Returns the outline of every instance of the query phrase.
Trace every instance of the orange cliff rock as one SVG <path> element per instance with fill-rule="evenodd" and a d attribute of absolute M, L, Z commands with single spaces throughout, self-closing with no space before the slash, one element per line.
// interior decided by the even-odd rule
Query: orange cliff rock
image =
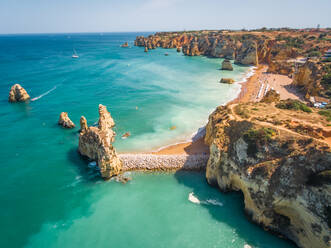
<path fill-rule="evenodd" d="M 65 128 L 74 128 L 75 126 L 75 125 L 70 119 L 67 112 L 61 112 L 58 123 L 58 125 L 60 125 Z"/>
<path fill-rule="evenodd" d="M 115 132 L 111 129 L 116 125 L 106 107 L 100 104 L 99 107 L 99 121 L 97 127 L 88 127 L 87 122 L 84 116 L 82 116 L 80 121 L 81 127 L 79 138 L 79 153 L 82 155 L 87 157 L 92 160 L 96 161 L 101 173 L 102 178 L 107 179 L 117 175 L 121 172 L 122 168 L 122 164 L 120 160 L 117 155 L 116 151 L 112 144 L 115 139 Z"/>
<path fill-rule="evenodd" d="M 257 103 L 237 104 L 218 107 L 209 117 L 209 121 L 206 127 L 205 143 L 209 145 L 210 155 L 206 170 L 206 177 L 209 184 L 219 187 L 221 191 L 242 191 L 244 198 L 245 210 L 250 219 L 267 229 L 280 234 L 295 242 L 299 247 L 306 248 L 316 247 L 329 248 L 331 238 L 330 231 L 330 214 L 331 194 L 330 187 L 331 155 L 330 147 L 322 136 L 317 136 L 315 132 L 309 132 L 305 130 L 322 130 L 326 134 L 331 131 L 331 127 L 326 126 L 328 121 L 324 120 L 321 126 L 315 126 L 322 120 L 316 110 L 311 113 L 299 111 L 280 109 L 268 101 L 268 103 Z M 301 122 L 300 128 L 295 128 L 288 124 L 294 119 Z"/>
<path fill-rule="evenodd" d="M 16 84 L 12 86 L 9 93 L 9 102 L 22 102 L 26 101 L 31 98 L 30 97 L 29 95 L 23 87 L 19 84 Z"/>

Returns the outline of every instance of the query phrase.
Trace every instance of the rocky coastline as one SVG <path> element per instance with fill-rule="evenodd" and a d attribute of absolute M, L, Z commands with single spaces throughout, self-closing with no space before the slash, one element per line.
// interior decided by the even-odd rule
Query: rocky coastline
<path fill-rule="evenodd" d="M 330 244 L 330 205 L 331 193 L 330 189 L 331 153 L 330 145 L 325 139 L 331 136 L 331 129 L 324 119 L 322 125 L 316 125 L 321 118 L 316 111 L 311 113 L 282 109 L 287 101 L 279 101 L 279 97 L 273 98 L 277 103 L 271 101 L 273 93 L 268 95 L 266 100 L 259 103 L 235 104 L 219 107 L 210 115 L 205 140 L 210 147 L 210 156 L 206 170 L 206 176 L 208 183 L 219 188 L 222 192 L 233 191 L 240 191 L 244 194 L 245 210 L 251 220 L 261 225 L 267 230 L 278 233 L 293 241 L 300 247 L 320 247 L 327 248 Z M 324 132 L 324 136 L 317 135 Z"/>
<path fill-rule="evenodd" d="M 247 98 L 246 88 L 242 87 L 242 94 L 246 95 L 225 106 L 218 107 L 210 116 L 206 129 L 205 143 L 209 145 L 210 153 L 206 169 L 207 182 L 223 191 L 242 191 L 245 201 L 245 210 L 251 220 L 268 230 L 279 234 L 293 241 L 300 247 L 330 247 L 331 238 L 330 231 L 331 201 L 330 179 L 331 163 L 331 130 L 328 120 L 319 115 L 317 110 L 311 110 L 297 100 L 288 101 L 280 101 L 281 96 L 274 90 L 270 90 L 260 102 L 254 103 L 257 99 Z M 303 93 L 306 102 L 314 96 L 331 97 L 325 79 L 330 71 L 330 63 L 317 58 L 310 58 L 310 50 L 325 52 L 329 45 L 322 40 L 317 48 L 311 40 L 315 34 L 294 32 L 253 32 L 193 31 L 191 32 L 177 32 L 157 33 L 148 37 L 137 37 L 134 45 L 145 47 L 145 49 L 166 48 L 182 48 L 183 55 L 192 56 L 204 56 L 224 58 L 224 69 L 231 69 L 228 62 L 231 58 L 237 64 L 258 66 L 259 76 L 253 75 L 254 84 L 263 77 L 261 71 L 287 76 L 294 79 L 290 86 Z"/>
<path fill-rule="evenodd" d="M 318 38 L 324 34 L 318 31 L 300 30 L 285 30 L 265 31 L 266 30 L 245 31 L 230 31 L 226 30 L 216 31 L 201 30 L 203 31 L 171 32 L 162 32 L 156 33 L 147 37 L 141 36 L 136 37 L 134 45 L 144 47 L 146 51 L 160 47 L 165 48 L 181 48 L 182 53 L 187 56 L 197 56 L 201 55 L 210 57 L 223 58 L 226 60 L 234 60 L 234 63 L 242 65 L 252 65 L 257 66 L 261 64 L 268 66 L 268 72 L 284 75 L 294 78 L 299 78 L 299 80 L 294 80 L 293 86 L 299 86 L 307 100 L 312 96 L 330 97 L 331 93 L 327 83 L 323 83 L 325 77 L 330 71 L 330 62 L 324 61 L 321 55 L 325 53 L 330 47 L 330 43 L 325 39 Z M 325 35 L 329 40 L 331 37 L 331 31 Z M 231 69 L 227 63 L 225 69 Z M 315 57 L 317 53 L 320 57 Z"/>

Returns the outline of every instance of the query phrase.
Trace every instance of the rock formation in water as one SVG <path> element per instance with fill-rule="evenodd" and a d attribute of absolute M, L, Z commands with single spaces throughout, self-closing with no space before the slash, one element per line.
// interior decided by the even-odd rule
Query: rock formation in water
<path fill-rule="evenodd" d="M 129 47 L 128 42 L 125 42 L 125 43 L 120 46 L 123 47 L 125 47 L 123 48 Z"/>
<path fill-rule="evenodd" d="M 229 78 L 222 78 L 220 81 L 220 83 L 229 84 L 233 84 L 235 81 L 233 79 Z"/>
<path fill-rule="evenodd" d="M 146 46 L 144 49 L 144 52 L 148 52 L 148 48 Z"/>
<path fill-rule="evenodd" d="M 233 71 L 233 67 L 230 60 L 226 59 L 224 59 L 224 62 L 223 60 L 221 70 L 226 70 Z"/>
<path fill-rule="evenodd" d="M 19 84 L 16 84 L 12 86 L 9 93 L 9 102 L 22 102 L 26 101 L 31 98 L 30 97 L 24 88 Z"/>
<path fill-rule="evenodd" d="M 99 107 L 99 121 L 97 127 L 92 126 L 88 127 L 87 122 L 84 116 L 82 116 L 80 121 L 81 127 L 79 138 L 79 150 L 80 154 L 87 157 L 92 160 L 96 161 L 98 166 L 100 170 L 101 175 L 104 179 L 108 179 L 119 174 L 122 168 L 122 164 L 116 153 L 115 149 L 112 144 L 115 139 L 115 132 L 111 129 L 116 125 L 106 107 L 100 104 Z"/>
<path fill-rule="evenodd" d="M 74 128 L 75 126 L 75 125 L 70 119 L 67 112 L 61 112 L 59 119 L 58 124 L 65 128 Z"/>
<path fill-rule="evenodd" d="M 176 49 L 179 54 L 181 52 L 181 48 L 180 47 L 176 47 L 178 48 Z"/>
<path fill-rule="evenodd" d="M 307 248 L 315 247 L 324 248 L 330 248 L 331 208 L 331 151 L 326 139 L 331 139 L 331 128 L 326 120 L 323 120 L 316 110 L 311 113 L 307 113 L 297 110 L 284 110 L 276 107 L 274 103 L 247 103 L 219 107 L 210 115 L 206 130 L 205 142 L 210 146 L 210 157 L 207 165 L 206 176 L 209 184 L 217 186 L 223 191 L 240 191 L 244 194 L 245 210 L 253 221 L 263 226 L 268 230 L 279 233 L 292 240 L 300 247 Z"/>

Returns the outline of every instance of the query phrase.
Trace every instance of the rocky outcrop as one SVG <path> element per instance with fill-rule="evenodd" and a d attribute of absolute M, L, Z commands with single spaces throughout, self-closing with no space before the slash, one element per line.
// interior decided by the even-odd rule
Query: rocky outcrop
<path fill-rule="evenodd" d="M 314 126 L 320 118 L 317 113 L 307 113 L 277 109 L 274 104 L 256 103 L 219 107 L 210 115 L 206 130 L 205 142 L 210 146 L 210 156 L 206 170 L 206 176 L 209 184 L 217 186 L 223 191 L 240 191 L 244 194 L 245 210 L 248 215 L 255 222 L 274 232 L 279 233 L 295 242 L 299 247 L 308 248 L 314 247 L 325 248 L 330 247 L 331 209 L 331 155 L 330 148 L 323 138 L 299 130 L 287 128 L 293 118 L 297 120 L 302 116 L 304 122 L 299 125 Z"/>
<path fill-rule="evenodd" d="M 322 76 L 322 71 L 321 64 L 320 64 L 316 61 L 309 61 L 309 60 L 302 66 L 300 66 L 294 74 L 294 76 L 292 84 L 296 86 L 301 87 L 302 89 L 305 93 L 306 99 L 309 99 L 311 95 L 312 96 L 318 96 L 321 91 L 323 91 L 323 88 L 321 84 Z"/>
<path fill-rule="evenodd" d="M 280 60 L 282 61 L 276 60 L 272 60 L 269 64 L 267 72 L 270 73 L 279 74 L 283 75 L 292 76 L 294 72 L 295 67 L 294 63 L 286 61 Z"/>
<path fill-rule="evenodd" d="M 24 88 L 19 84 L 14 84 L 11 88 L 9 94 L 9 102 L 22 102 L 26 101 L 31 98 L 30 97 Z"/>
<path fill-rule="evenodd" d="M 256 42 L 251 40 L 246 40 L 248 41 L 244 41 L 242 45 L 239 49 L 236 56 L 235 63 L 246 65 L 258 65 L 257 46 Z"/>
<path fill-rule="evenodd" d="M 148 48 L 146 47 L 145 46 L 144 52 L 148 52 Z"/>
<path fill-rule="evenodd" d="M 223 60 L 221 70 L 226 70 L 233 71 L 233 67 L 230 60 L 226 59 L 224 59 L 224 62 Z"/>
<path fill-rule="evenodd" d="M 268 91 L 262 99 L 261 102 L 269 103 L 276 102 L 280 101 L 280 94 L 279 94 L 274 90 L 272 89 Z"/>
<path fill-rule="evenodd" d="M 233 84 L 235 81 L 233 79 L 229 78 L 222 78 L 220 81 L 220 83 L 229 84 Z"/>
<path fill-rule="evenodd" d="M 82 116 L 80 121 L 81 127 L 79 138 L 79 150 L 80 154 L 87 157 L 92 160 L 96 161 L 98 166 L 100 170 L 101 175 L 104 179 L 108 179 L 120 173 L 122 169 L 122 164 L 116 153 L 115 149 L 112 144 L 115 139 L 115 134 L 112 128 L 116 125 L 106 107 L 100 104 L 99 107 L 99 121 L 97 127 L 92 126 L 88 127 L 86 120 L 84 116 Z"/>
<path fill-rule="evenodd" d="M 120 46 L 124 48 L 129 47 L 128 42 L 125 42 L 125 43 Z"/>
<path fill-rule="evenodd" d="M 60 125 L 65 128 L 74 128 L 75 126 L 75 125 L 70 119 L 67 112 L 61 112 L 58 123 L 58 125 Z"/>

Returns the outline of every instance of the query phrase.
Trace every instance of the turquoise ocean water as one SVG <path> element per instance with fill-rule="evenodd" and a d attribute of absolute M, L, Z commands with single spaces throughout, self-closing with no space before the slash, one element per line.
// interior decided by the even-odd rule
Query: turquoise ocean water
<path fill-rule="evenodd" d="M 116 123 L 117 140 L 115 146 L 119 152 L 148 151 L 176 142 L 187 140 L 200 127 L 206 123 L 208 116 L 215 107 L 234 98 L 240 90 L 239 84 L 227 85 L 218 83 L 221 77 L 231 77 L 240 81 L 248 72 L 250 68 L 235 66 L 234 72 L 223 72 L 219 70 L 222 60 L 203 57 L 186 57 L 172 49 L 157 49 L 145 54 L 142 48 L 132 46 L 136 33 L 113 33 L 109 34 L 4 35 L 0 35 L 0 188 L 0 247 L 203 247 L 243 247 L 245 243 L 255 247 L 293 247 L 289 243 L 265 232 L 244 217 L 242 197 L 237 194 L 223 194 L 207 185 L 203 174 L 182 172 L 165 174 L 159 173 L 150 174 L 132 173 L 133 180 L 125 185 L 100 180 L 96 172 L 90 169 L 77 153 L 79 121 L 80 116 L 84 115 L 91 126 L 98 120 L 98 104 L 106 104 Z M 10 86 L 19 82 L 35 100 L 27 103 L 9 104 L 7 100 Z M 61 111 L 67 111 L 70 117 L 77 125 L 76 129 L 66 130 L 56 125 Z M 204 204 L 197 205 L 188 201 L 188 196 L 192 191 Z M 73 48 L 78 52 L 79 59 L 71 59 Z M 121 48 L 119 44 L 129 41 L 130 48 Z M 119 137 L 129 131 L 132 135 L 124 140 Z M 170 126 L 176 126 L 176 130 L 170 130 Z M 170 56 L 163 56 L 166 51 Z"/>

